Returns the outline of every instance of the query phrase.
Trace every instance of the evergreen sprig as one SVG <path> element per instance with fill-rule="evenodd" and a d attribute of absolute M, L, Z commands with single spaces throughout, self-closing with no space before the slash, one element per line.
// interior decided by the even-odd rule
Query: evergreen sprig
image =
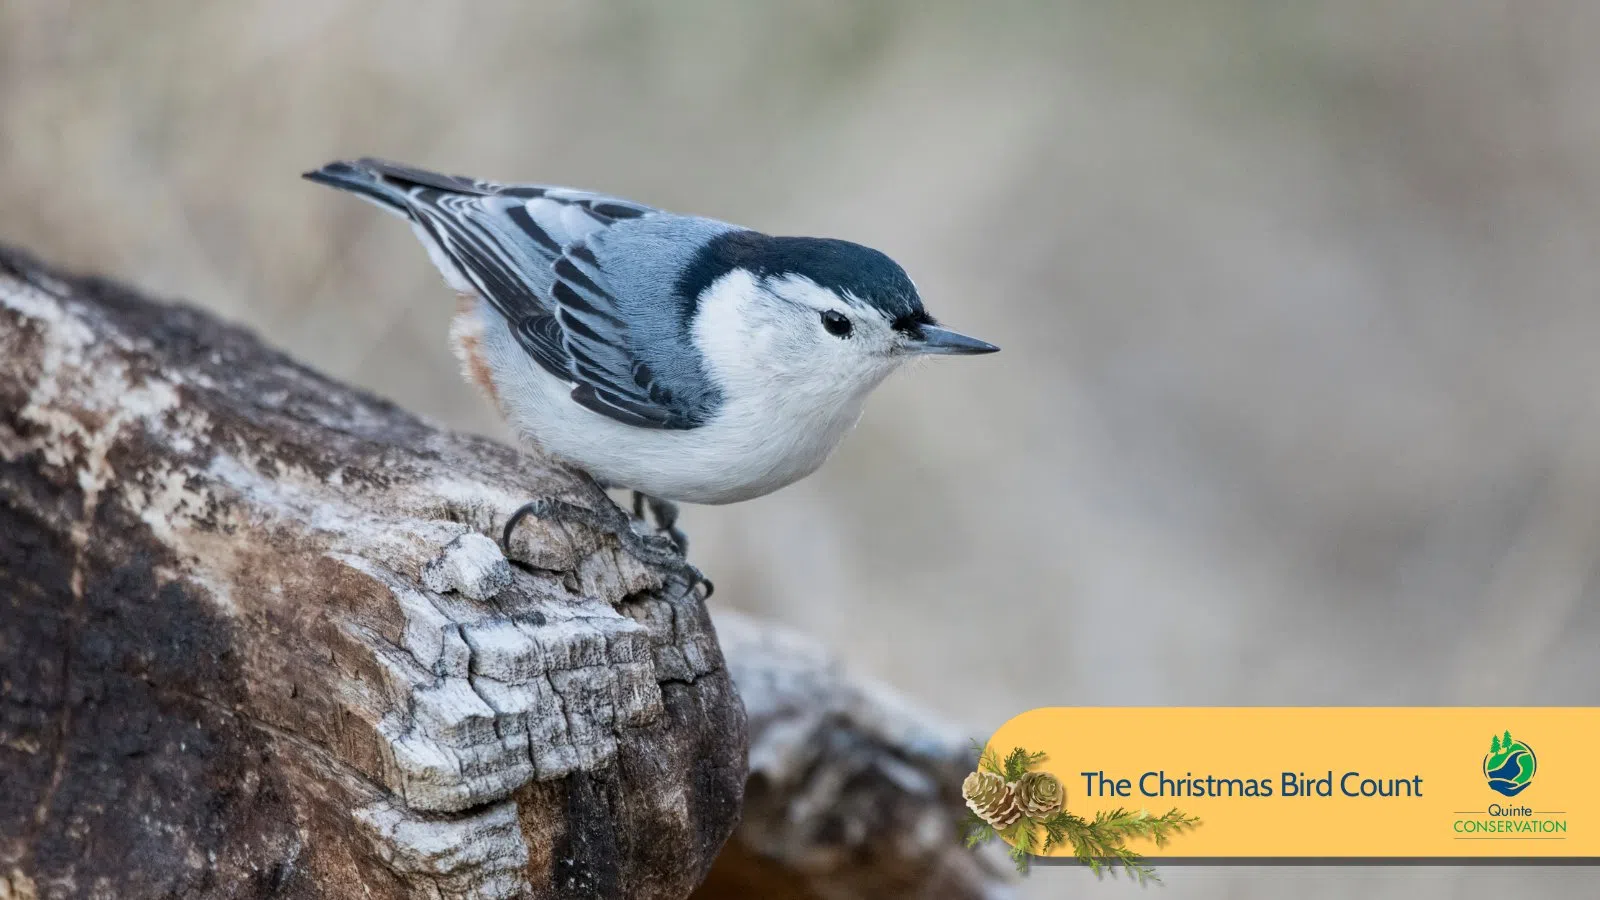
<path fill-rule="evenodd" d="M 1046 758 L 1046 754 L 1042 752 L 1029 754 L 1022 747 L 1017 747 L 1005 758 L 1003 775 L 1008 782 L 1013 782 L 1020 778 L 1033 766 L 1041 762 Z"/>
<path fill-rule="evenodd" d="M 970 809 L 963 826 L 967 848 L 975 847 L 998 837 L 1010 844 L 1009 855 L 1020 872 L 1027 873 L 1032 855 L 1048 855 L 1055 847 L 1071 845 L 1074 857 L 1098 876 L 1115 871 L 1118 866 L 1139 884 L 1160 883 L 1159 876 L 1141 854 L 1125 846 L 1129 839 L 1149 839 L 1160 849 L 1173 837 L 1201 825 L 1199 818 L 1188 816 L 1175 808 L 1157 817 L 1145 810 L 1131 811 L 1121 808 L 1097 812 L 1092 820 L 1062 810 L 1040 820 L 1025 816 L 1000 831 Z M 973 743 L 978 756 L 978 770 L 1002 776 L 1009 783 L 1015 782 L 1047 757 L 1044 753 L 1030 753 L 1017 746 L 1002 760 L 993 749 Z M 1039 832 L 1045 833 L 1041 845 Z"/>
<path fill-rule="evenodd" d="M 1100 875 L 1119 865 L 1139 884 L 1161 881 L 1153 869 L 1139 853 L 1128 848 L 1124 842 L 1131 838 L 1151 839 L 1159 849 L 1174 836 L 1201 825 L 1199 818 L 1186 815 L 1175 808 L 1157 817 L 1145 810 L 1131 811 L 1119 808 L 1099 811 L 1092 821 L 1064 811 L 1039 822 L 1047 834 L 1042 853 L 1048 854 L 1054 847 L 1070 843 L 1076 859 Z"/>
<path fill-rule="evenodd" d="M 1020 873 L 1026 874 L 1030 866 L 1031 858 L 1036 851 L 1037 836 L 1031 819 L 1024 817 L 1001 834 L 1010 845 L 1009 855 Z"/>
<path fill-rule="evenodd" d="M 966 847 L 972 848 L 989 841 L 999 836 L 998 832 L 986 821 L 972 811 L 968 809 L 963 829 L 966 834 L 965 843 Z"/>
<path fill-rule="evenodd" d="M 978 770 L 983 771 L 989 771 L 1005 778 L 1006 770 L 995 751 L 991 748 L 980 745 L 974 740 L 971 744 L 978 754 Z"/>

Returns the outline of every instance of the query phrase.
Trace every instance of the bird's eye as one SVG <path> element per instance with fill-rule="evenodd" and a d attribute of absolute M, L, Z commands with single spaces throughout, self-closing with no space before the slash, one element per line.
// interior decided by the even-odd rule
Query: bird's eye
<path fill-rule="evenodd" d="M 851 336 L 853 328 L 850 319 L 843 314 L 832 310 L 821 312 L 821 320 L 824 327 L 829 333 L 837 337 L 844 338 Z"/>

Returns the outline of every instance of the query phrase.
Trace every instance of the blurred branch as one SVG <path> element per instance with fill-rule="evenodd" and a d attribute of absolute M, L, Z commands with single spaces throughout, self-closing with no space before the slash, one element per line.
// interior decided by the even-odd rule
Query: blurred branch
<path fill-rule="evenodd" d="M 745 702 L 750 735 L 749 778 L 742 821 L 695 898 L 709 900 L 761 897 L 765 900 L 879 900 L 894 898 L 959 900 L 1011 897 L 1011 868 L 1003 852 L 975 853 L 963 847 L 961 782 L 974 764 L 969 737 L 874 681 L 848 675 L 833 656 L 812 641 L 778 627 L 720 611 L 714 619 L 732 675 Z"/>

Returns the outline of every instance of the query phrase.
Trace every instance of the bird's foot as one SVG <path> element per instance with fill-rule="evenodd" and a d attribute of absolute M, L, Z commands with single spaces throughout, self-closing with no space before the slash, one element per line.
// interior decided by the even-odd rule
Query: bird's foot
<path fill-rule="evenodd" d="M 700 570 L 685 560 L 679 540 L 674 537 L 675 527 L 668 525 L 668 535 L 642 535 L 634 530 L 631 519 L 620 507 L 616 506 L 598 485 L 594 485 L 595 509 L 563 500 L 541 499 L 532 501 L 517 509 L 508 520 L 501 537 L 502 549 L 510 556 L 510 539 L 516 527 L 524 517 L 530 516 L 547 521 L 579 525 L 613 535 L 630 555 L 646 565 L 666 569 L 687 580 L 690 593 L 702 583 L 706 588 L 705 599 L 709 599 L 714 591 L 714 585 Z M 652 498 L 652 509 L 660 523 L 660 514 L 655 509 Z"/>
<path fill-rule="evenodd" d="M 670 539 L 680 553 L 686 556 L 688 551 L 688 536 L 677 525 L 679 518 L 679 508 L 675 503 L 647 495 L 637 491 L 632 491 L 634 516 L 643 520 L 645 507 L 647 506 L 656 528 Z"/>

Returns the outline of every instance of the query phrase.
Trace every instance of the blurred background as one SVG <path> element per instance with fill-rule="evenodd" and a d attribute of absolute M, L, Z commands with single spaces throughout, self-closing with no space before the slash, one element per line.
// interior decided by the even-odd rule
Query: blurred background
<path fill-rule="evenodd" d="M 0 240 L 215 309 L 319 367 L 456 428 L 502 435 L 486 404 L 460 381 L 444 335 L 454 303 L 406 227 L 297 175 L 335 157 L 372 154 L 484 177 L 569 183 L 781 233 L 840 236 L 877 246 L 904 263 L 941 319 L 1005 347 L 993 358 L 937 361 L 898 376 L 876 395 L 861 426 L 819 475 L 761 501 L 687 511 L 694 558 L 719 584 L 715 602 L 797 625 L 982 737 L 1025 707 L 1097 704 L 1600 704 L 1600 4 L 1588 2 L 957 2 L 381 3 L 364 0 L 145 1 L 8 0 L 0 5 Z M 1168 869 L 1166 897 L 1595 897 L 1600 869 Z M 1028 896 L 1126 896 L 1133 890 L 1062 868 L 1038 871 Z"/>

